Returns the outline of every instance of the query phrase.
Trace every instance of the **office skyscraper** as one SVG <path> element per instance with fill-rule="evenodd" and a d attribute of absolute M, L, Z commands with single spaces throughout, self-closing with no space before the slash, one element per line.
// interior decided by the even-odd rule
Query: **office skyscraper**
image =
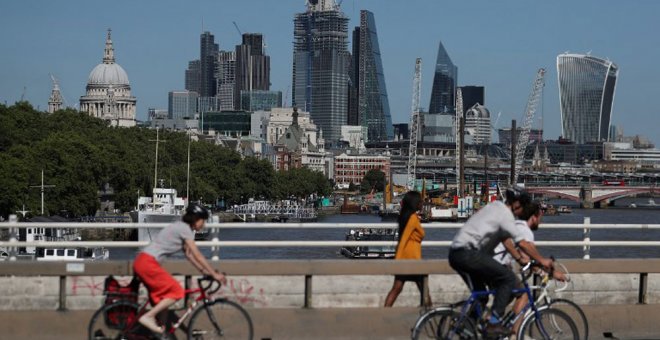
<path fill-rule="evenodd" d="M 242 44 L 236 46 L 234 102 L 234 108 L 241 108 L 241 95 L 242 91 L 262 90 L 267 91 L 270 89 L 270 57 L 264 54 L 264 50 L 263 35 L 256 33 L 246 33 L 242 35 Z"/>
<path fill-rule="evenodd" d="M 200 69 L 200 60 L 194 60 L 189 62 L 188 68 L 185 72 L 185 89 L 189 91 L 193 91 L 199 94 L 201 90 Z"/>
<path fill-rule="evenodd" d="M 360 26 L 356 28 L 357 34 L 353 33 L 353 52 L 353 72 L 357 74 L 357 100 L 358 124 L 368 129 L 367 141 L 375 141 L 392 140 L 394 135 L 385 80 L 379 47 L 376 27 L 373 13 L 362 9 L 360 15 Z"/>
<path fill-rule="evenodd" d="M 215 71 L 217 63 L 217 55 L 220 47 L 214 41 L 214 35 L 207 31 L 200 35 L 200 91 L 199 93 L 201 97 L 212 97 L 216 95 L 216 86 Z"/>
<path fill-rule="evenodd" d="M 296 14 L 294 20 L 294 39 L 292 93 L 293 105 L 304 111 L 310 112 L 312 119 L 320 128 L 329 143 L 337 144 L 341 137 L 341 125 L 347 124 L 348 92 L 350 55 L 348 51 L 348 19 L 342 12 L 334 0 L 307 1 L 307 12 Z"/>
<path fill-rule="evenodd" d="M 441 41 L 439 45 L 433 82 L 429 109 L 429 113 L 433 114 L 438 113 L 448 113 L 455 114 L 455 98 L 458 73 L 458 69 L 452 62 Z"/>
<path fill-rule="evenodd" d="M 168 94 L 168 118 L 173 119 L 194 118 L 195 114 L 197 111 L 197 104 L 199 96 L 195 91 L 170 91 Z"/>
<path fill-rule="evenodd" d="M 485 91 L 483 86 L 461 86 L 460 88 L 462 93 L 463 107 L 463 113 L 465 113 L 476 104 L 478 103 L 483 106 L 485 105 Z"/>
<path fill-rule="evenodd" d="M 589 55 L 573 54 L 562 54 L 557 57 L 557 65 L 562 127 L 562 136 L 578 144 L 582 144 L 594 141 L 607 141 L 608 137 L 617 76 L 619 71 L 617 65 L 610 61 Z"/>
<path fill-rule="evenodd" d="M 216 93 L 220 103 L 219 109 L 224 110 L 233 110 L 238 108 L 234 105 L 237 102 L 235 89 L 236 83 L 236 51 L 221 51 L 217 53 L 217 67 L 215 77 L 217 81 L 217 88 Z"/>

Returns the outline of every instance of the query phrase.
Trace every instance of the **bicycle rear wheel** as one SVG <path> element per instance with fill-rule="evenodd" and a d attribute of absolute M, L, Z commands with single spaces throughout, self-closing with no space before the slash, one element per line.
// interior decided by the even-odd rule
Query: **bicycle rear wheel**
<path fill-rule="evenodd" d="M 416 340 L 423 339 L 476 339 L 478 335 L 476 328 L 472 320 L 467 317 L 463 317 L 459 324 L 461 318 L 461 314 L 455 311 L 448 309 L 441 309 L 428 312 L 420 317 L 412 331 L 412 339 Z"/>
<path fill-rule="evenodd" d="M 565 299 L 552 299 L 548 305 L 551 308 L 560 310 L 566 313 L 574 322 L 576 326 L 580 339 L 588 340 L 589 332 L 588 321 L 582 309 L 577 304 L 572 301 Z"/>
<path fill-rule="evenodd" d="M 88 327 L 88 339 L 93 340 L 128 339 L 129 328 L 133 327 L 137 322 L 138 305 L 127 301 L 119 301 L 108 305 L 102 306 L 93 315 Z"/>
<path fill-rule="evenodd" d="M 567 314 L 559 310 L 550 308 L 538 309 L 538 314 L 532 313 L 526 317 L 518 333 L 517 339 L 533 339 L 537 340 L 541 339 L 550 340 L 579 340 L 580 338 L 574 322 Z"/>
<path fill-rule="evenodd" d="M 252 321 L 248 313 L 237 303 L 224 299 L 218 299 L 207 302 L 196 309 L 192 315 L 188 329 L 188 340 L 229 339 L 247 339 L 251 340 L 253 337 L 253 326 Z"/>

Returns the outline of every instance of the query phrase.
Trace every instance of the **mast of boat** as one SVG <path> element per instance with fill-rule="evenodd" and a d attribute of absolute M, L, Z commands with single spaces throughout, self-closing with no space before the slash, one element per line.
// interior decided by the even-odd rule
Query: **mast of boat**
<path fill-rule="evenodd" d="M 45 188 L 48 188 L 55 187 L 55 185 L 45 185 L 44 182 L 44 172 L 42 168 L 41 175 L 41 185 L 37 186 L 30 186 L 30 188 L 40 188 L 41 194 L 41 214 L 43 217 L 44 213 L 44 194 Z"/>
<path fill-rule="evenodd" d="M 152 192 L 152 203 L 155 209 L 156 197 L 155 189 L 157 188 L 157 179 L 158 179 L 157 175 L 158 153 L 159 142 L 164 142 L 167 140 L 159 140 L 159 129 L 160 128 L 156 127 L 156 140 L 149 140 L 151 141 L 155 141 L 156 145 L 155 154 L 154 178 L 154 184 Z"/>

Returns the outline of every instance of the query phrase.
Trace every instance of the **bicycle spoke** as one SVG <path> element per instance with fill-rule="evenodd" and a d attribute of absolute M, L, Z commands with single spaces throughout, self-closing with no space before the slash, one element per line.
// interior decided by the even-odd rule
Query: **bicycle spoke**
<path fill-rule="evenodd" d="M 247 313 L 237 304 L 233 302 L 224 300 L 217 300 L 205 306 L 201 306 L 194 312 L 189 325 L 188 339 L 202 340 L 217 339 L 252 339 L 253 333 L 252 323 Z"/>

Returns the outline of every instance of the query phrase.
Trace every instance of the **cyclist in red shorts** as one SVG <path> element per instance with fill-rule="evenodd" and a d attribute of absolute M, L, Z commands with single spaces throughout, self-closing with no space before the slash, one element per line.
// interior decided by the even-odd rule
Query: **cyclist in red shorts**
<path fill-rule="evenodd" d="M 216 272 L 206 260 L 197 247 L 194 240 L 195 231 L 201 230 L 209 216 L 208 210 L 200 205 L 190 203 L 182 220 L 173 223 L 162 230 L 143 251 L 138 254 L 133 265 L 134 272 L 146 286 L 149 292 L 149 298 L 153 308 L 139 318 L 139 322 L 152 331 L 159 334 L 163 332 L 165 328 L 159 327 L 155 317 L 161 312 L 165 311 L 178 300 L 184 297 L 184 290 L 178 282 L 166 271 L 162 268 L 161 264 L 164 259 L 182 250 L 186 257 L 202 274 L 211 276 L 222 283 L 226 284 L 226 279 L 223 274 Z"/>

